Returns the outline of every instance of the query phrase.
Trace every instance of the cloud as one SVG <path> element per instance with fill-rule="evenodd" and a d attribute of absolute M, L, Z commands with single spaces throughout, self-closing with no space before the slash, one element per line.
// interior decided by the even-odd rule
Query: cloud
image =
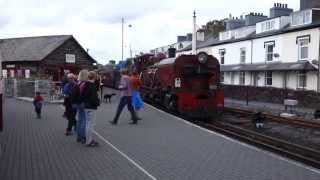
<path fill-rule="evenodd" d="M 0 14 L 0 29 L 4 28 L 9 24 L 10 20 L 10 18 L 6 16 L 1 16 Z"/>
<path fill-rule="evenodd" d="M 184 35 L 189 32 L 192 32 L 192 15 L 194 9 L 197 13 L 197 24 L 200 26 L 210 20 L 217 19 L 221 19 L 227 17 L 231 12 L 234 17 L 251 11 L 268 13 L 275 0 L 262 0 L 258 2 L 255 0 L 240 0 L 235 4 L 235 0 L 163 0 L 159 1 L 147 0 L 93 0 L 89 1 L 81 0 L 30 0 L 26 1 L 22 0 L 10 0 L 10 3 L 4 0 L 0 0 L 0 37 L 2 38 L 28 36 L 33 36 L 63 34 L 73 34 L 82 46 L 90 49 L 90 54 L 101 63 L 107 63 L 109 59 L 121 60 L 121 18 L 125 17 L 124 42 L 124 54 L 125 58 L 130 56 L 130 46 L 134 53 L 145 51 L 158 47 L 174 43 L 177 35 Z M 288 3 L 290 8 L 298 9 L 299 5 L 299 0 L 277 0 L 275 2 Z M 128 28 L 128 24 L 132 24 L 132 28 Z"/>

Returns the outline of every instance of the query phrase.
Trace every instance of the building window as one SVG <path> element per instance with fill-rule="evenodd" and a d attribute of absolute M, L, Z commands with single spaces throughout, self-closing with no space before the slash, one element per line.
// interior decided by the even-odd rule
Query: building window
<path fill-rule="evenodd" d="M 235 74 L 234 72 L 231 72 L 231 84 L 233 85 L 234 84 L 234 80 Z"/>
<path fill-rule="evenodd" d="M 298 54 L 299 60 L 307 60 L 309 57 L 309 52 L 308 54 L 309 48 L 310 37 L 301 37 L 303 38 L 298 38 L 298 50 L 299 56 Z"/>
<path fill-rule="evenodd" d="M 291 18 L 292 18 L 291 22 L 292 26 L 297 26 L 301 25 L 308 24 L 312 23 L 312 10 L 308 10 L 304 11 L 301 11 L 293 13 Z"/>
<path fill-rule="evenodd" d="M 224 72 L 221 72 L 220 75 L 220 82 L 223 83 L 224 83 Z"/>
<path fill-rule="evenodd" d="M 265 71 L 265 85 L 268 86 L 272 86 L 272 72 L 271 71 L 267 71 L 266 73 Z"/>
<path fill-rule="evenodd" d="M 7 78 L 8 76 L 8 72 L 5 68 L 4 70 L 3 68 L 2 73 L 3 78 Z"/>
<path fill-rule="evenodd" d="M 306 86 L 306 72 L 302 71 L 301 70 L 298 74 L 298 88 L 305 88 Z"/>
<path fill-rule="evenodd" d="M 220 64 L 224 64 L 225 62 L 225 53 L 226 53 L 225 49 L 221 49 L 219 50 L 220 58 Z"/>
<path fill-rule="evenodd" d="M 183 44 L 181 43 L 180 42 L 178 48 L 181 49 L 183 48 Z"/>
<path fill-rule="evenodd" d="M 273 61 L 273 54 L 275 43 L 273 42 L 269 42 L 265 43 L 266 58 L 266 61 Z"/>
<path fill-rule="evenodd" d="M 241 48 L 240 51 L 240 63 L 245 63 L 246 59 L 246 48 Z"/>
<path fill-rule="evenodd" d="M 245 72 L 240 72 L 239 79 L 239 84 L 241 85 L 245 85 Z"/>

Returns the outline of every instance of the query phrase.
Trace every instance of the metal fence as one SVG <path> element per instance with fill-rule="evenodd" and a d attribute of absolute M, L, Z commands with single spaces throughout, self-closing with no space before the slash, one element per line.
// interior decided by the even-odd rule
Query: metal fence
<path fill-rule="evenodd" d="M 45 101 L 50 101 L 59 100 L 62 98 L 61 93 L 59 82 L 54 82 L 50 80 L 39 80 L 19 79 L 4 79 L 4 90 L 5 88 L 4 95 L 7 97 L 20 97 L 33 98 L 36 92 L 40 92 L 40 93 L 44 98 Z"/>

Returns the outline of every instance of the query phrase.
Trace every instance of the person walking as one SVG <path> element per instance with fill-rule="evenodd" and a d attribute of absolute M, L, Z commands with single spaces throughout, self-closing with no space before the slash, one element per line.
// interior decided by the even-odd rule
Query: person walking
<path fill-rule="evenodd" d="M 67 136 L 72 135 L 72 127 L 76 127 L 76 108 L 73 107 L 73 99 L 72 101 L 73 94 L 72 94 L 74 90 L 76 87 L 76 77 L 74 74 L 70 73 L 67 75 L 68 79 L 68 83 L 64 85 L 63 92 L 65 97 L 64 100 L 65 112 L 64 114 L 68 121 L 68 125 L 67 126 L 65 135 Z"/>
<path fill-rule="evenodd" d="M 85 87 L 88 80 L 88 70 L 81 70 L 78 75 L 77 89 L 75 93 L 74 94 L 74 103 L 77 109 L 78 118 L 77 125 L 77 142 L 80 142 L 84 144 L 86 141 L 86 121 L 85 117 L 86 117 L 83 98 L 81 98 Z"/>
<path fill-rule="evenodd" d="M 116 114 L 112 122 L 111 120 L 110 122 L 112 125 L 116 125 L 118 121 L 120 115 L 124 107 L 127 106 L 128 110 L 130 111 L 131 115 L 132 122 L 129 124 L 137 124 L 138 119 L 136 116 L 134 109 L 132 105 L 132 86 L 130 77 L 128 75 L 128 70 L 124 69 L 121 73 L 121 78 L 120 82 L 119 89 L 121 92 L 121 98 L 117 109 Z"/>
<path fill-rule="evenodd" d="M 96 89 L 95 81 L 97 77 L 97 75 L 94 71 L 90 71 L 88 74 L 88 80 L 85 86 L 82 94 L 81 97 L 84 103 L 84 107 L 86 124 L 86 146 L 90 147 L 94 147 L 100 145 L 95 141 L 92 136 L 93 135 L 94 127 L 96 119 L 96 111 L 100 103 L 98 96 L 97 87 Z"/>
<path fill-rule="evenodd" d="M 139 91 L 142 83 L 140 79 L 139 75 L 135 70 L 132 75 L 131 77 L 132 89 L 133 90 L 132 95 L 132 104 L 134 108 L 136 115 L 139 121 L 140 119 L 141 121 L 141 117 L 139 116 L 139 112 L 142 107 L 143 109 L 143 102 L 141 98 L 140 93 Z"/>
<path fill-rule="evenodd" d="M 35 111 L 37 115 L 37 118 L 40 119 L 41 119 L 41 115 L 43 100 L 43 98 L 40 94 L 40 92 L 36 92 L 36 94 L 33 100 L 34 108 L 35 106 Z"/>

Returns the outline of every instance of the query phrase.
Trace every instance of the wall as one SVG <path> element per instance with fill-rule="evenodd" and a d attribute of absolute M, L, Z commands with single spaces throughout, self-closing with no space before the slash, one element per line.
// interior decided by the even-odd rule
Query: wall
<path fill-rule="evenodd" d="M 282 37 L 283 44 L 285 44 L 285 48 L 282 48 L 282 50 L 280 53 L 280 57 L 283 63 L 284 62 L 297 62 L 299 58 L 298 57 L 298 45 L 296 42 L 297 37 L 301 36 L 310 35 L 311 39 L 311 41 L 309 44 L 309 60 L 318 59 L 319 55 L 319 41 L 320 39 L 319 34 L 319 29 L 315 28 L 316 29 L 313 29 L 283 34 Z"/>

